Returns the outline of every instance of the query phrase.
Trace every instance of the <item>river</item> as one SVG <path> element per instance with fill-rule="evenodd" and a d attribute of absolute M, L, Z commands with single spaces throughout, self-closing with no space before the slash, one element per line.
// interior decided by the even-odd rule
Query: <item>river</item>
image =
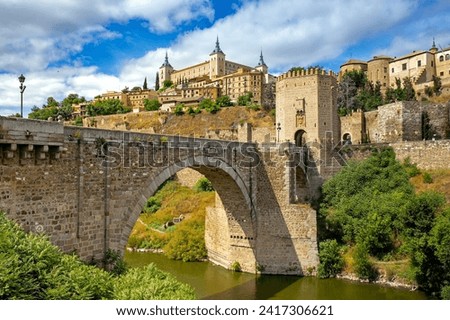
<path fill-rule="evenodd" d="M 161 254 L 149 253 L 127 252 L 124 259 L 130 267 L 141 267 L 153 262 L 160 269 L 174 275 L 177 279 L 190 285 L 194 288 L 199 299 L 213 299 L 222 300 L 229 299 L 238 300 L 242 299 L 253 300 L 281 299 L 290 300 L 300 300 L 304 299 L 311 300 L 319 299 L 323 300 L 352 299 L 362 300 L 366 299 L 381 300 L 387 299 L 391 300 L 400 299 L 404 300 L 417 299 L 427 299 L 422 292 L 394 288 L 373 284 L 363 283 L 340 279 L 319 279 L 315 277 L 274 276 L 232 272 L 208 262 L 185 262 L 170 260 Z"/>

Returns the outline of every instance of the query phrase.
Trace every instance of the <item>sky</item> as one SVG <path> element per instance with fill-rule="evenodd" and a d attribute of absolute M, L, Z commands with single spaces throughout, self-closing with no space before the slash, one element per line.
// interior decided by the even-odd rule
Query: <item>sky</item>
<path fill-rule="evenodd" d="M 167 51 L 172 67 L 179 69 L 208 60 L 217 37 L 227 60 L 251 66 L 257 65 L 261 51 L 271 74 L 278 75 L 295 66 L 320 66 L 335 71 L 349 59 L 369 60 L 376 55 L 403 56 L 415 50 L 429 50 L 434 38 L 438 48 L 450 47 L 450 0 L 444 0 L 253 0 L 14 0 L 0 0 L 0 115 L 9 115 L 20 112 L 20 94 L 18 77 L 21 73 L 26 77 L 24 97 L 24 117 L 33 106 L 41 107 L 51 96 L 60 101 L 73 92 L 89 100 L 105 91 L 119 91 L 126 87 L 142 86 L 146 76 L 150 88 L 154 86 L 156 73 L 163 62 Z"/>

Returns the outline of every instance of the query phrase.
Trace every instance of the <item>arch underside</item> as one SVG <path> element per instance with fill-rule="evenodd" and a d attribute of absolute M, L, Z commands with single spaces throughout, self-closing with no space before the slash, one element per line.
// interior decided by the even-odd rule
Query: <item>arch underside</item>
<path fill-rule="evenodd" d="M 182 169 L 189 168 L 196 170 L 210 180 L 216 192 L 216 203 L 214 208 L 208 208 L 206 216 L 205 229 L 205 240 L 209 259 L 214 262 L 225 267 L 229 267 L 236 257 L 247 257 L 243 266 L 241 262 L 242 269 L 253 272 L 255 267 L 255 255 L 254 251 L 255 230 L 253 203 L 251 194 L 242 174 L 223 161 L 216 159 L 212 161 L 205 157 L 193 157 L 184 162 L 176 163 L 164 168 L 148 179 L 147 185 L 138 192 L 137 200 L 133 207 L 129 207 L 127 216 L 124 222 L 117 250 L 121 251 L 125 248 L 130 234 L 148 198 L 152 196 L 165 181 Z"/>

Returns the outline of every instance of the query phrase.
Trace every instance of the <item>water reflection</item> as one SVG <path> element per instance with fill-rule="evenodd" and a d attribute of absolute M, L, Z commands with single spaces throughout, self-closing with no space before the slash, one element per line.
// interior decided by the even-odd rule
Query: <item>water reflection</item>
<path fill-rule="evenodd" d="M 401 299 L 405 300 L 414 299 L 426 299 L 425 295 L 422 293 L 370 284 L 337 279 L 318 279 L 314 277 L 276 276 L 261 276 L 250 274 L 232 272 L 207 262 L 196 262 L 186 263 L 170 260 L 161 254 L 126 252 L 125 259 L 129 265 L 138 267 L 153 263 L 159 268 L 174 275 L 179 280 L 189 284 L 195 288 L 198 298 L 222 300 L 230 299 L 235 300 L 241 299 L 254 300 L 281 299 L 290 300 L 300 300 L 304 299 L 313 300 L 319 299 L 323 300 L 354 299 L 362 300 L 366 299 L 377 300 L 390 299 L 388 300 Z"/>

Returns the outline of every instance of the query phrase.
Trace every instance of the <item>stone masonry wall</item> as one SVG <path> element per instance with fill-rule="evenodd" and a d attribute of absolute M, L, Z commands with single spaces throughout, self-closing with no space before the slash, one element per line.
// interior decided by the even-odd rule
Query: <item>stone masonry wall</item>
<path fill-rule="evenodd" d="M 1 117 L 0 156 L 0 209 L 6 212 L 7 216 L 21 224 L 28 231 L 47 233 L 53 242 L 66 251 L 76 251 L 82 259 L 102 258 L 108 248 L 123 252 L 130 233 L 146 201 L 162 183 L 182 169 L 190 167 L 204 175 L 212 182 L 218 197 L 217 205 L 208 212 L 207 230 L 205 235 L 211 260 L 228 267 L 234 261 L 239 261 L 244 271 L 280 274 L 303 274 L 314 271 L 317 265 L 316 222 L 315 212 L 309 205 L 292 203 L 290 195 L 292 182 L 289 156 L 283 151 L 257 150 L 256 145 L 233 142 L 167 136 L 62 126 L 46 122 L 39 123 L 49 135 L 41 141 L 37 138 L 30 142 L 32 136 L 42 136 L 29 120 L 22 119 L 16 123 Z M 46 129 L 56 125 L 56 133 Z M 34 128 L 30 135 L 25 128 Z M 16 139 L 20 144 L 11 143 Z"/>

